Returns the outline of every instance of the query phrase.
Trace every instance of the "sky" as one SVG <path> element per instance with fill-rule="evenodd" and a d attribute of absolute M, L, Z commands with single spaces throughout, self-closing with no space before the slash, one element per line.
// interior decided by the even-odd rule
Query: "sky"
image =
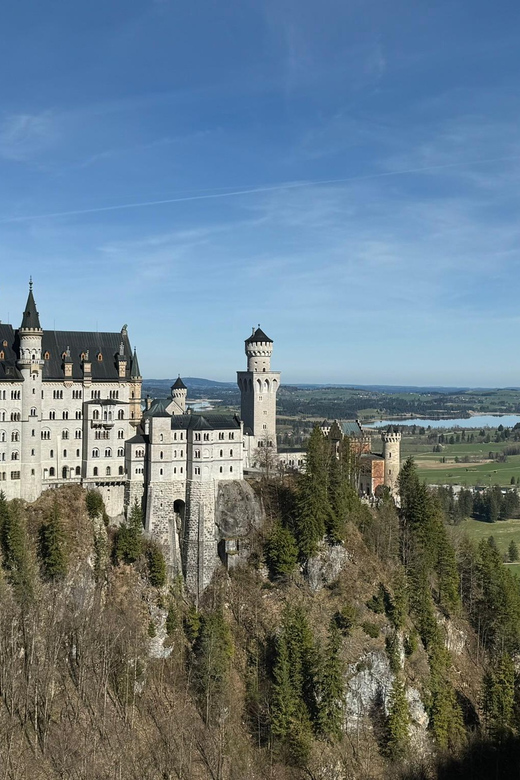
<path fill-rule="evenodd" d="M 112 331 L 126 323 L 145 378 L 200 376 L 230 382 L 245 365 L 243 342 L 258 323 L 274 341 L 273 366 L 287 383 L 315 383 L 519 386 L 520 282 L 520 3 L 506 0 L 242 0 L 5 0 L 0 10 L 0 320 L 19 326 L 31 274 L 43 328 Z"/>

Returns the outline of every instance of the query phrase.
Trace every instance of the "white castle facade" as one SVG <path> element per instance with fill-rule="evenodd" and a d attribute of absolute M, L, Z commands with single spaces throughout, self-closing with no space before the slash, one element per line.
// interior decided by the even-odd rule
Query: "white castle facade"
<path fill-rule="evenodd" d="M 168 551 L 169 570 L 183 574 L 190 590 L 197 594 L 206 587 L 220 559 L 236 553 L 254 512 L 255 496 L 244 478 L 244 470 L 252 467 L 262 448 L 270 448 L 276 455 L 276 398 L 280 383 L 280 372 L 271 370 L 272 340 L 258 327 L 245 342 L 247 369 L 236 374 L 241 394 L 241 415 L 195 414 L 186 409 L 187 389 L 180 378 L 172 385 L 170 398 L 142 401 L 142 381 L 136 351 L 131 348 L 126 326 L 118 333 L 45 330 L 41 326 L 31 285 L 20 329 L 0 322 L 0 489 L 8 499 L 18 498 L 33 502 L 46 489 L 73 483 L 101 492 L 109 517 L 121 517 L 136 500 L 143 509 L 146 531 L 160 540 Z M 399 451 L 393 454 L 398 469 Z"/>

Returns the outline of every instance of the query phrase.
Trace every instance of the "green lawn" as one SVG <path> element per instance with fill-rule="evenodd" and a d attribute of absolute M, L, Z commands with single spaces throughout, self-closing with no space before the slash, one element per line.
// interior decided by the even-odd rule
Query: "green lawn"
<path fill-rule="evenodd" d="M 509 486 L 511 481 L 511 477 L 520 477 L 520 455 L 509 456 L 507 462 L 503 463 L 492 461 L 481 464 L 446 464 L 441 468 L 421 468 L 421 463 L 424 463 L 424 459 L 417 458 L 416 463 L 420 479 L 425 481 L 429 484 L 459 484 L 469 486 L 479 484 L 486 486 L 496 485 Z"/>
<path fill-rule="evenodd" d="M 493 536 L 500 552 L 506 554 L 511 540 L 515 540 L 520 550 L 520 519 L 512 519 L 504 521 L 498 521 L 495 523 L 489 523 L 472 519 L 469 519 L 462 522 L 460 525 L 453 527 L 453 535 L 458 536 L 465 534 L 477 542 L 490 536 Z M 517 574 L 520 574 L 520 563 L 508 564 L 508 567 Z"/>

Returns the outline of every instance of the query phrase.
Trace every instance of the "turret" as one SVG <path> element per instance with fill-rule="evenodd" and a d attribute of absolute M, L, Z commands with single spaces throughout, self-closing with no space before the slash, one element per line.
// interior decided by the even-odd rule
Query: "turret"
<path fill-rule="evenodd" d="M 247 370 L 237 372 L 237 382 L 241 392 L 241 415 L 246 433 L 249 437 L 250 463 L 254 463 L 254 450 L 258 447 L 271 447 L 276 451 L 276 396 L 280 383 L 280 372 L 271 370 L 271 358 L 273 347 L 273 340 L 266 335 L 259 325 L 245 341 L 245 351 L 247 358 Z"/>
<path fill-rule="evenodd" d="M 41 328 L 39 317 L 32 290 L 33 285 L 31 277 L 29 285 L 29 293 L 25 309 L 23 314 L 21 326 L 19 330 L 20 346 L 20 357 L 18 363 L 19 367 L 31 367 L 31 365 L 40 366 L 35 370 L 41 370 L 42 360 L 42 342 L 43 332 Z"/>
<path fill-rule="evenodd" d="M 259 324 L 256 330 L 253 326 L 252 334 L 245 342 L 245 352 L 247 356 L 247 367 L 248 371 L 255 371 L 266 372 L 270 371 L 270 364 L 273 346 L 273 342 L 261 329 Z"/>
<path fill-rule="evenodd" d="M 171 388 L 171 396 L 178 405 L 185 413 L 186 409 L 187 388 L 179 375 L 177 379 Z"/>
<path fill-rule="evenodd" d="M 139 366 L 136 349 L 134 347 L 134 351 L 131 363 L 130 376 L 130 420 L 132 425 L 136 426 L 139 424 L 141 417 L 141 401 L 142 379 Z"/>
<path fill-rule="evenodd" d="M 400 452 L 401 434 L 397 427 L 390 426 L 387 430 L 382 433 L 381 436 L 383 443 L 384 469 L 384 484 L 390 491 L 393 496 L 397 496 L 397 491 L 398 487 L 397 482 L 400 469 Z"/>

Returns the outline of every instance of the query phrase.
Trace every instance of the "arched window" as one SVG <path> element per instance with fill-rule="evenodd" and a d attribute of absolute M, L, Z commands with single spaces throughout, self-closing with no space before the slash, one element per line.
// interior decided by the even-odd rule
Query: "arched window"
<path fill-rule="evenodd" d="M 82 437 L 82 431 L 79 429 L 78 428 L 75 432 L 75 438 L 77 439 L 81 439 Z"/>
<path fill-rule="evenodd" d="M 63 411 L 62 415 L 62 419 L 67 420 L 69 415 L 68 411 Z"/>
<path fill-rule="evenodd" d="M 44 354 L 44 360 L 48 360 L 50 359 L 50 355 L 49 351 L 46 351 Z"/>
<path fill-rule="evenodd" d="M 11 421 L 20 421 L 20 412 L 16 411 L 15 411 L 11 413 Z"/>
<path fill-rule="evenodd" d="M 106 468 L 106 476 L 110 476 L 111 474 L 111 468 L 112 467 L 108 466 Z"/>
<path fill-rule="evenodd" d="M 163 434 L 161 433 L 159 437 L 159 441 L 162 442 L 163 442 L 164 438 Z"/>
<path fill-rule="evenodd" d="M 30 411 L 30 416 L 32 417 L 36 417 L 37 415 L 37 409 L 34 407 L 32 407 Z"/>
<path fill-rule="evenodd" d="M 0 431 L 0 442 L 5 442 L 6 440 L 6 431 Z"/>
<path fill-rule="evenodd" d="M 118 471 L 119 475 L 123 475 L 124 474 L 124 470 L 123 466 L 119 466 L 119 467 Z"/>
<path fill-rule="evenodd" d="M 101 351 L 97 354 L 97 358 L 98 362 L 102 362 L 103 358 Z"/>
<path fill-rule="evenodd" d="M 66 440 L 67 439 L 69 438 L 69 431 L 65 429 L 65 430 L 62 431 L 62 439 Z"/>
<path fill-rule="evenodd" d="M 260 393 L 262 392 L 262 383 L 260 379 L 258 379 L 256 380 L 257 392 Z"/>
<path fill-rule="evenodd" d="M 49 477 L 54 477 L 55 475 L 55 468 L 53 467 L 52 466 L 49 470 Z"/>
<path fill-rule="evenodd" d="M 125 410 L 121 409 L 118 412 L 118 420 L 123 420 L 124 418 L 124 411 Z"/>
<path fill-rule="evenodd" d="M 62 469 L 62 478 L 65 479 L 68 477 L 68 469 L 65 465 Z"/>
<path fill-rule="evenodd" d="M 92 457 L 94 458 L 98 458 L 99 456 L 99 450 L 98 448 L 94 448 L 92 451 Z"/>
<path fill-rule="evenodd" d="M 112 453 L 111 448 L 106 448 L 105 451 L 105 457 L 111 457 L 112 455 Z"/>
<path fill-rule="evenodd" d="M 118 433 L 117 438 L 120 439 L 124 439 L 124 431 L 122 430 L 118 430 Z"/>
<path fill-rule="evenodd" d="M 12 442 L 16 442 L 20 441 L 20 435 L 19 431 L 13 431 L 11 436 L 11 440 Z"/>
<path fill-rule="evenodd" d="M 11 454 L 11 460 L 17 460 L 19 459 L 19 455 L 18 451 L 13 451 Z"/>
<path fill-rule="evenodd" d="M 162 460 L 164 456 L 163 455 L 163 451 L 161 451 L 160 454 L 160 459 Z"/>
<path fill-rule="evenodd" d="M 266 379 L 264 382 L 264 391 L 269 392 L 269 380 Z"/>
<path fill-rule="evenodd" d="M 81 474 L 81 469 L 78 465 L 75 470 L 76 476 L 80 476 Z"/>
<path fill-rule="evenodd" d="M 95 467 L 93 469 L 93 476 L 96 477 L 98 476 L 98 469 L 99 468 Z"/>
<path fill-rule="evenodd" d="M 55 420 L 56 418 L 56 412 L 53 410 L 52 409 L 49 413 L 49 419 L 51 420 Z"/>
<path fill-rule="evenodd" d="M 98 409 L 94 409 L 93 412 L 93 420 L 99 420 L 99 411 Z"/>
<path fill-rule="evenodd" d="M 5 359 L 5 355 L 3 350 L 1 351 L 0 352 L 0 360 L 4 360 Z"/>
<path fill-rule="evenodd" d="M 124 455 L 124 449 L 119 447 L 117 453 L 118 457 L 123 457 Z"/>

